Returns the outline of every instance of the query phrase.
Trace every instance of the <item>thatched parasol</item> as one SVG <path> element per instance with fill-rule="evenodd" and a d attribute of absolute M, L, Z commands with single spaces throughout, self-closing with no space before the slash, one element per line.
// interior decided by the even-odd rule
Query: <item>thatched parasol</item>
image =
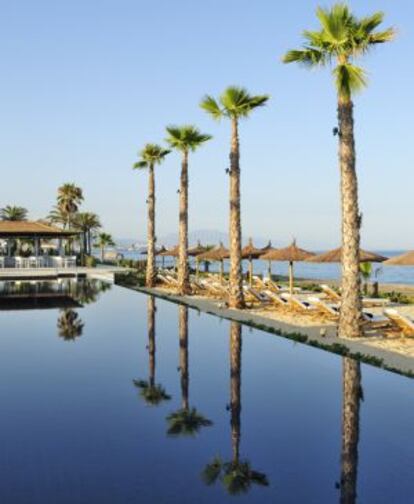
<path fill-rule="evenodd" d="M 207 251 L 208 251 L 208 247 L 204 246 L 201 245 L 200 241 L 198 241 L 196 246 L 192 247 L 188 249 L 188 255 L 191 256 L 195 257 L 196 265 L 196 276 L 198 279 L 199 275 L 199 256 Z"/>
<path fill-rule="evenodd" d="M 410 251 L 403 254 L 389 259 L 382 264 L 386 265 L 391 265 L 410 266 L 414 266 L 414 251 Z"/>
<path fill-rule="evenodd" d="M 267 245 L 261 249 L 263 254 L 267 252 L 278 250 L 272 246 L 272 243 L 269 239 L 268 245 Z M 272 276 L 272 261 L 270 260 L 268 260 L 268 276 L 271 280 Z M 262 256 L 259 258 L 262 259 Z"/>
<path fill-rule="evenodd" d="M 338 248 L 312 257 L 310 257 L 306 262 L 321 263 L 341 263 L 342 261 L 341 256 L 342 252 L 342 248 Z M 360 262 L 383 262 L 387 260 L 387 258 L 378 254 L 360 249 Z"/>
<path fill-rule="evenodd" d="M 296 245 L 296 240 L 291 245 L 285 248 L 276 250 L 271 250 L 260 257 L 264 260 L 279 261 L 289 261 L 289 279 L 290 293 L 293 294 L 293 263 L 299 261 L 303 261 L 309 258 L 314 255 L 313 253 L 299 248 Z"/>
<path fill-rule="evenodd" d="M 178 256 L 179 250 L 179 246 L 177 245 L 169 249 L 165 249 L 165 247 L 163 247 L 164 250 L 157 252 L 156 255 L 158 255 L 162 257 L 163 259 L 163 268 L 164 266 L 164 258 L 167 257 L 172 257 L 177 258 Z"/>
<path fill-rule="evenodd" d="M 222 282 L 223 277 L 224 267 L 223 263 L 224 259 L 230 258 L 229 250 L 224 247 L 221 242 L 219 246 L 201 254 L 198 257 L 199 261 L 220 261 L 220 278 Z"/>
<path fill-rule="evenodd" d="M 253 279 L 253 259 L 258 259 L 263 253 L 263 249 L 261 249 L 254 247 L 253 243 L 252 238 L 249 238 L 249 241 L 247 245 L 242 249 L 241 254 L 243 259 L 247 259 L 249 262 L 249 278 L 250 284 L 252 287 Z"/>

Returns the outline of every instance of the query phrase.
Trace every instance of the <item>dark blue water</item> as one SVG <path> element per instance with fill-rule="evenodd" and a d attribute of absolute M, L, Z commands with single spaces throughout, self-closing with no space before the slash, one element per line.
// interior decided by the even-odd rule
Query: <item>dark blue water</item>
<path fill-rule="evenodd" d="M 64 286 L 77 307 L 31 309 L 17 298 L 13 307 L 0 310 L 0 395 L 1 413 L 0 446 L 0 503 L 206 503 L 219 502 L 286 503 L 410 503 L 414 495 L 414 382 L 406 378 L 204 314 L 118 287 L 99 293 L 101 285 L 87 284 L 86 294 L 79 283 Z M 3 296 L 19 294 L 23 288 L 3 289 Z M 45 285 L 40 291 L 47 296 Z"/>

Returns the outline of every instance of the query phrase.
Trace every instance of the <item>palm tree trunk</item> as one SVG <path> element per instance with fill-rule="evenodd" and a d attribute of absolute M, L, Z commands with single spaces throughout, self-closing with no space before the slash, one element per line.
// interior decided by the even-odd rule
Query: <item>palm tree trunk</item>
<path fill-rule="evenodd" d="M 149 383 L 152 388 L 155 384 L 156 353 L 155 332 L 155 299 L 153 296 L 149 296 L 148 299 L 147 312 L 148 334 L 148 341 L 149 363 Z"/>
<path fill-rule="evenodd" d="M 102 244 L 101 249 L 101 262 L 103 263 L 105 259 L 105 248 Z"/>
<path fill-rule="evenodd" d="M 229 277 L 230 283 L 229 307 L 233 308 L 244 308 L 243 284 L 242 273 L 241 248 L 241 226 L 240 203 L 240 178 L 239 155 L 238 123 L 237 118 L 232 118 L 232 132 L 230 162 L 230 256 L 230 273 Z"/>
<path fill-rule="evenodd" d="M 342 417 L 342 445 L 341 468 L 341 504 L 355 504 L 357 497 L 357 477 L 358 455 L 359 429 L 359 415 L 361 395 L 361 380 L 360 363 L 349 358 L 343 358 L 343 394 Z"/>
<path fill-rule="evenodd" d="M 180 361 L 181 381 L 182 403 L 182 409 L 187 410 L 189 409 L 189 371 L 188 348 L 188 307 L 180 304 L 179 311 L 179 327 Z"/>
<path fill-rule="evenodd" d="M 150 165 L 149 170 L 148 202 L 148 209 L 147 238 L 147 259 L 146 282 L 146 286 L 150 288 L 154 287 L 156 282 L 155 259 L 155 186 L 154 165 Z"/>
<path fill-rule="evenodd" d="M 183 155 L 180 180 L 180 191 L 179 214 L 179 240 L 178 263 L 178 281 L 179 285 L 178 289 L 180 295 L 185 295 L 190 293 L 190 291 L 188 257 L 188 152 L 184 151 Z"/>
<path fill-rule="evenodd" d="M 241 421 L 240 417 L 241 413 L 241 364 L 242 342 L 241 327 L 240 323 L 232 321 L 230 327 L 230 341 L 231 389 L 231 404 L 230 402 L 231 418 L 232 443 L 233 463 L 237 464 L 239 461 L 239 456 L 241 432 Z"/>
<path fill-rule="evenodd" d="M 358 192 L 355 162 L 354 127 L 353 114 L 353 105 L 351 100 L 339 99 L 338 108 L 338 117 L 340 133 L 339 140 L 339 154 L 341 178 L 342 224 L 342 299 L 339 326 L 339 337 L 355 338 L 361 335 L 361 329 L 362 307 L 360 289 L 359 256 L 360 236 L 360 218 L 358 206 Z"/>

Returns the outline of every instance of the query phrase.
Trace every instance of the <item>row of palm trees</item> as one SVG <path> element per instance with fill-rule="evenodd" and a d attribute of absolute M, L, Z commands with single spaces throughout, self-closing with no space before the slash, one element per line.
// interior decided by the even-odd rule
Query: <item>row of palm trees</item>
<path fill-rule="evenodd" d="M 338 123 L 333 132 L 338 137 L 342 228 L 342 301 L 338 336 L 357 337 L 361 334 L 362 308 L 360 293 L 359 247 L 360 241 L 361 215 L 359 211 L 354 132 L 353 95 L 367 85 L 365 70 L 356 64 L 356 60 L 367 53 L 374 46 L 393 40 L 396 31 L 392 28 L 378 30 L 385 16 L 381 11 L 358 19 L 345 4 L 339 3 L 329 8 L 317 8 L 316 15 L 321 27 L 314 31 L 307 30 L 303 31 L 304 43 L 300 49 L 288 51 L 283 58 L 283 63 L 297 63 L 308 68 L 331 66 L 337 95 L 337 113 Z M 248 116 L 253 110 L 266 104 L 269 97 L 265 95 L 252 95 L 243 88 L 231 86 L 217 99 L 207 95 L 201 102 L 200 107 L 215 119 L 227 118 L 231 121 L 230 178 L 230 287 L 229 306 L 233 308 L 244 308 L 244 301 L 242 284 L 241 253 L 240 185 L 239 120 Z M 211 139 L 210 135 L 202 134 L 195 126 L 167 127 L 167 144 L 182 153 L 182 165 L 180 183 L 179 246 L 178 274 L 180 294 L 189 294 L 188 243 L 188 153 Z M 154 166 L 163 162 L 170 150 L 154 144 L 147 144 L 141 152 L 136 168 L 148 167 L 150 171 L 148 202 L 148 252 L 147 287 L 153 287 L 155 283 L 155 195 Z"/>

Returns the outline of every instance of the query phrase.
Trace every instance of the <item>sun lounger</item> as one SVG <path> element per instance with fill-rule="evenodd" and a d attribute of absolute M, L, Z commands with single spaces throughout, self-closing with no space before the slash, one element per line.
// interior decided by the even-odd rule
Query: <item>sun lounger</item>
<path fill-rule="evenodd" d="M 260 291 L 255 289 L 248 286 L 244 286 L 243 288 L 245 296 L 246 297 L 248 301 L 258 302 L 261 304 L 268 304 L 273 303 L 271 299 L 264 291 Z"/>
<path fill-rule="evenodd" d="M 364 307 L 371 307 L 384 306 L 390 303 L 389 299 L 383 298 L 367 298 L 362 298 L 362 303 Z M 326 284 L 321 284 L 320 286 L 323 292 L 327 295 L 329 299 L 333 300 L 336 302 L 341 302 L 341 295 L 336 292 L 336 291 Z"/>
<path fill-rule="evenodd" d="M 328 303 L 321 299 L 315 296 L 312 296 L 308 298 L 308 302 L 312 304 L 317 309 L 322 313 L 336 319 L 340 318 L 339 317 L 339 306 L 335 304 Z"/>
<path fill-rule="evenodd" d="M 414 321 L 410 318 L 402 314 L 394 309 L 384 309 L 384 315 L 401 331 L 404 336 L 414 337 Z"/>
<path fill-rule="evenodd" d="M 300 310 L 301 311 L 308 311 L 315 310 L 315 306 L 313 305 L 309 302 L 298 298 L 297 296 L 286 293 L 282 293 L 281 297 L 289 302 L 292 307 Z"/>
<path fill-rule="evenodd" d="M 289 305 L 289 301 L 285 299 L 278 294 L 270 290 L 264 290 L 263 292 L 268 296 L 274 305 L 281 307 L 288 307 Z"/>

